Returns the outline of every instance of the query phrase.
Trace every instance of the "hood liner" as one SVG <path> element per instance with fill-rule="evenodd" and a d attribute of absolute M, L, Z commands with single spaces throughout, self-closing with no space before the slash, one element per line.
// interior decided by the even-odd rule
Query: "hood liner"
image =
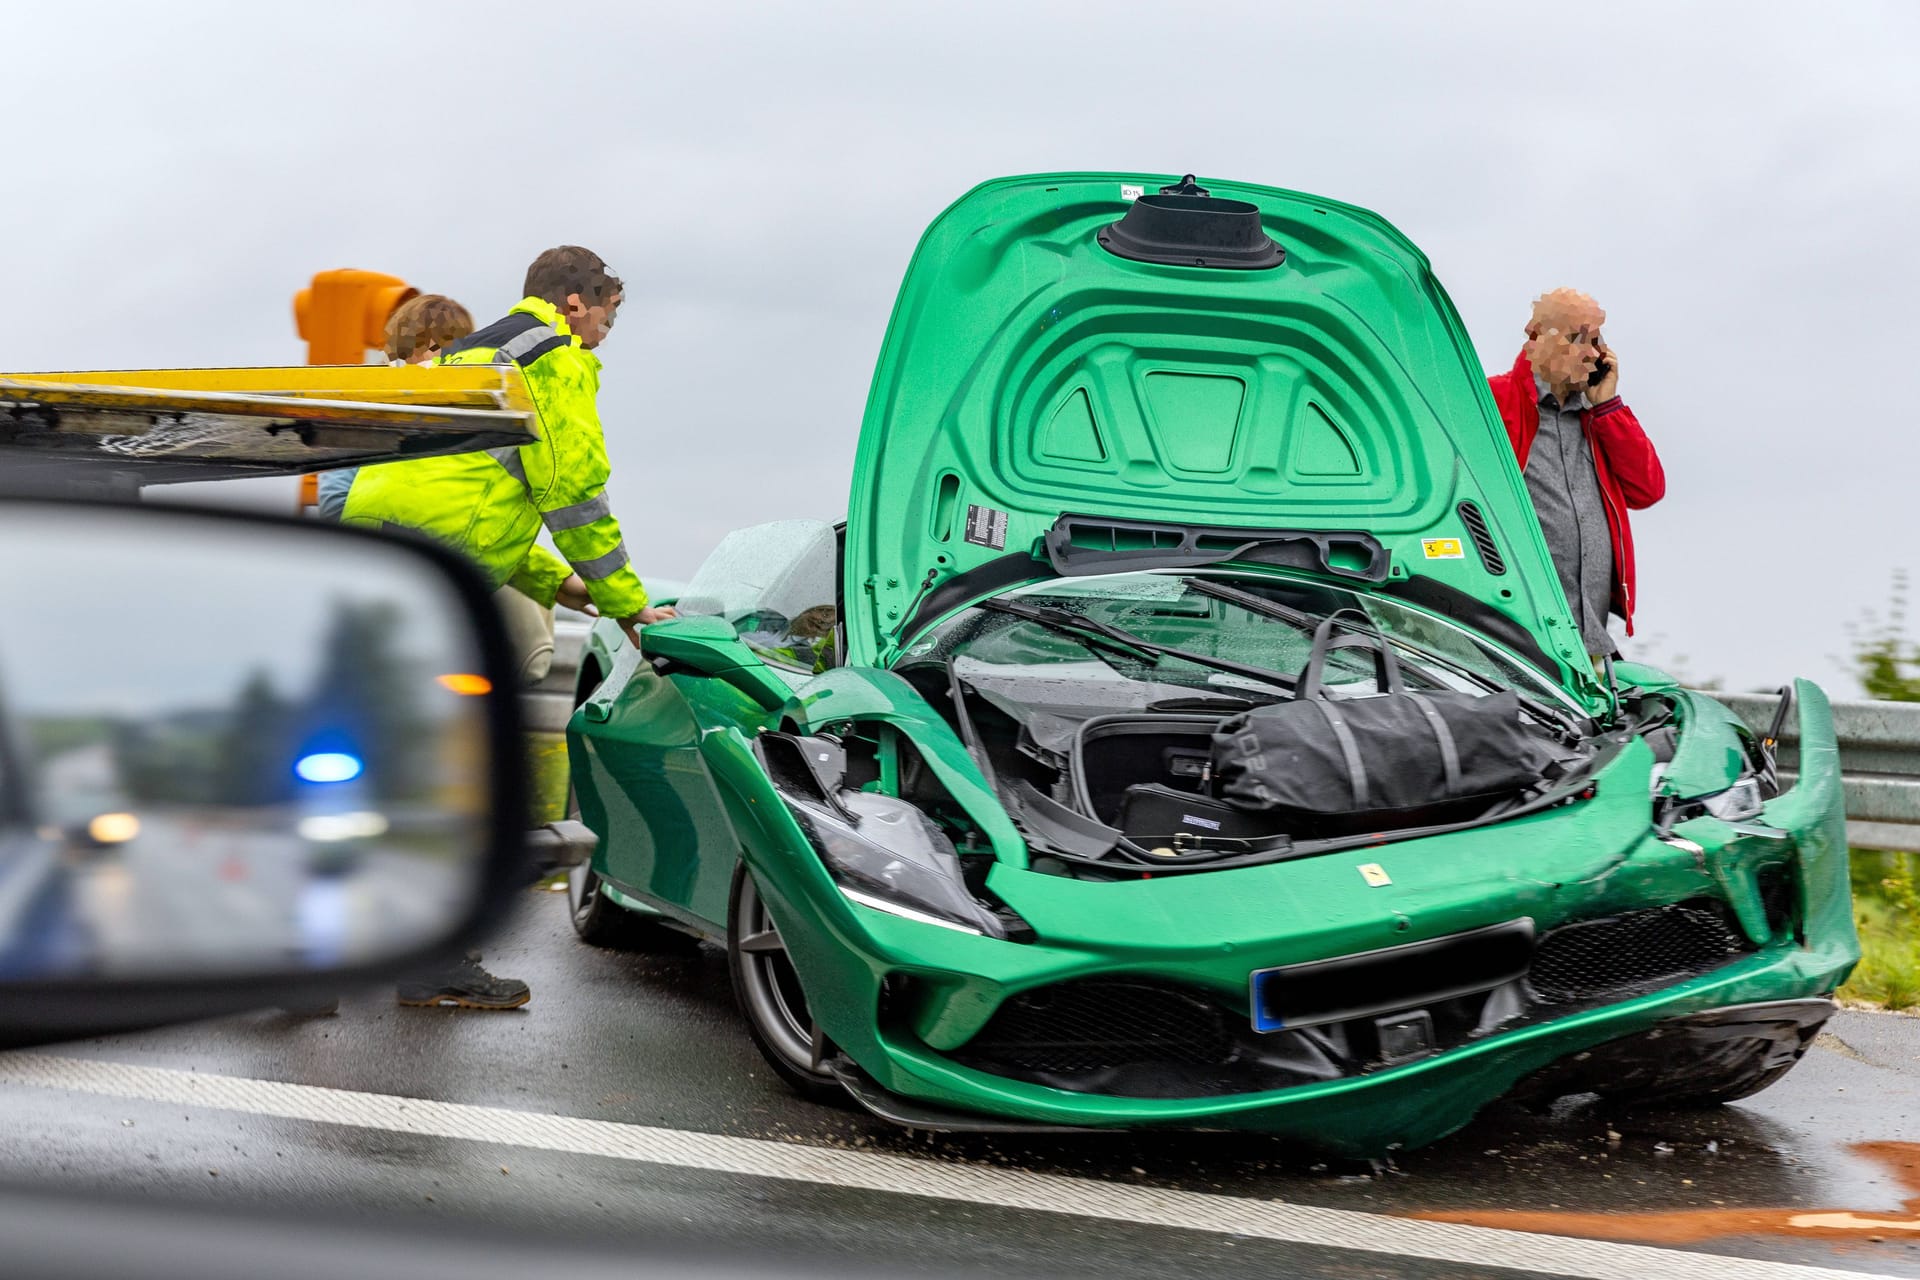
<path fill-rule="evenodd" d="M 877 363 L 854 468 L 845 566 L 848 661 L 886 666 L 927 622 L 983 593 L 1058 573 L 1044 538 L 1066 516 L 1119 528 L 1130 522 L 1242 530 L 1365 534 L 1385 550 L 1389 576 L 1361 588 L 1386 591 L 1414 578 L 1435 581 L 1509 621 L 1482 627 L 1589 702 L 1600 696 L 1471 341 L 1421 253 L 1380 218 L 1349 205 L 1275 188 L 1207 181 L 1211 193 L 1255 207 L 1265 236 L 1287 248 L 1285 261 L 1265 270 L 1226 270 L 1128 260 L 1100 245 L 1099 233 L 1124 217 L 1149 176 L 1093 173 L 1004 179 L 979 186 L 933 222 L 909 265 Z"/>

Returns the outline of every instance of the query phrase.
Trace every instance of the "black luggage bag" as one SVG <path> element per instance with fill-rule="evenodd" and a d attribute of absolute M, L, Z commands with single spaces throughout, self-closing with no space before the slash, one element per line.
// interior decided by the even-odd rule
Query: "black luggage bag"
<path fill-rule="evenodd" d="M 1218 795 L 1238 807 L 1275 816 L 1292 835 L 1338 835 L 1464 820 L 1559 773 L 1569 755 L 1547 732 L 1523 720 L 1520 699 L 1512 690 L 1483 695 L 1452 691 L 1408 691 L 1390 644 L 1359 611 L 1347 610 L 1323 620 L 1316 632 L 1310 656 L 1292 700 L 1252 709 L 1223 723 L 1211 742 Z M 1372 650 L 1379 695 L 1337 699 L 1327 696 L 1322 679 L 1329 652 L 1343 647 Z M 1359 618 L 1369 630 L 1335 637 L 1341 618 Z"/>

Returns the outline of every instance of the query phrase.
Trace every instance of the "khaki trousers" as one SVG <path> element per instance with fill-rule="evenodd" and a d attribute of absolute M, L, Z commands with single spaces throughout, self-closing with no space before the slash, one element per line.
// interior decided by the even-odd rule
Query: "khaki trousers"
<path fill-rule="evenodd" d="M 505 624 L 521 685 L 529 688 L 539 684 L 551 670 L 554 647 L 554 610 L 544 608 L 525 594 L 510 586 L 504 586 L 495 593 L 495 600 Z"/>

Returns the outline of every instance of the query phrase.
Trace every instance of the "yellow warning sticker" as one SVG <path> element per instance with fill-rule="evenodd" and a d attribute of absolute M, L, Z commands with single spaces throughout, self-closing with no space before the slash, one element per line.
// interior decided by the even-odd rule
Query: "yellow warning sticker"
<path fill-rule="evenodd" d="M 1390 876 L 1380 864 L 1360 864 L 1358 869 L 1366 883 L 1372 887 L 1384 887 L 1392 884 Z"/>
<path fill-rule="evenodd" d="M 1459 538 L 1438 538 L 1436 539 L 1425 539 L 1422 543 L 1426 559 L 1457 559 L 1464 558 L 1463 544 Z"/>

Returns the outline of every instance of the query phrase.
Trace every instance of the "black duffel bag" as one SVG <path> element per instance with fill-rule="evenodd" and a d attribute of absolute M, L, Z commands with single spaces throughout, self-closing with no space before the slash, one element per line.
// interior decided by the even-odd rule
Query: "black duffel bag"
<path fill-rule="evenodd" d="M 1317 629 L 1311 653 L 1292 700 L 1256 708 L 1224 722 L 1211 741 L 1217 794 L 1237 807 L 1280 816 L 1293 834 L 1343 834 L 1463 820 L 1558 774 L 1570 755 L 1552 737 L 1524 720 L 1518 695 L 1511 691 L 1482 695 L 1452 691 L 1408 691 L 1390 644 L 1359 611 L 1347 610 L 1325 619 Z M 1343 648 L 1366 648 L 1374 657 L 1378 695 L 1334 700 L 1324 691 L 1323 674 L 1329 652 Z M 1370 630 L 1335 637 L 1342 616 L 1359 617 Z"/>

